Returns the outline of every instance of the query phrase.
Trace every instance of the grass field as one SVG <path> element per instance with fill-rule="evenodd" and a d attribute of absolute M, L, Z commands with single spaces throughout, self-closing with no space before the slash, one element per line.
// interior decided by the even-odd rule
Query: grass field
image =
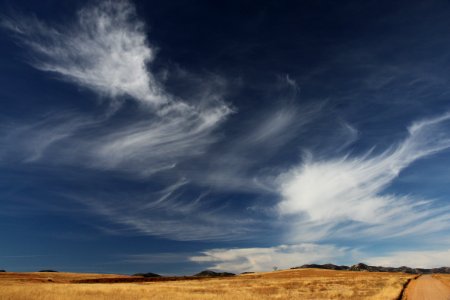
<path fill-rule="evenodd" d="M 443 283 L 449 287 L 450 287 L 450 274 L 434 274 L 436 275 L 432 275 L 442 281 Z"/>
<path fill-rule="evenodd" d="M 223 300 L 299 299 L 396 299 L 401 291 L 403 285 L 411 275 L 396 273 L 378 273 L 303 269 L 241 275 L 235 277 L 157 282 L 113 283 L 70 283 L 74 280 L 78 280 L 98 278 L 129 278 L 128 276 L 112 275 L 57 273 L 5 273 L 0 275 L 0 296 L 1 300 L 32 299 L 38 300 L 59 299 L 63 300 L 86 299 L 104 300 L 108 299 L 135 300 L 141 299 L 168 300 L 188 299 L 211 300 Z"/>

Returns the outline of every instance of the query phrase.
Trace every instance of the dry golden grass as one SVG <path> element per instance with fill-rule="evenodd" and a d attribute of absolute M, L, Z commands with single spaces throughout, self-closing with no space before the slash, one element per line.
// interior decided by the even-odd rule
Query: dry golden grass
<path fill-rule="evenodd" d="M 58 299 L 65 300 L 82 299 L 109 300 L 113 299 L 130 300 L 150 299 L 159 300 L 197 299 L 202 300 L 216 300 L 220 299 L 229 300 L 301 299 L 397 299 L 403 285 L 411 275 L 396 273 L 378 273 L 356 272 L 304 269 L 242 275 L 228 278 L 217 278 L 189 281 L 148 282 L 144 283 L 85 284 L 67 283 L 73 279 L 103 277 L 108 275 L 53 273 L 43 274 L 44 280 L 40 282 L 32 281 L 16 281 L 0 276 L 0 291 L 1 299 L 8 300 L 21 300 L 30 299 L 41 300 Z M 118 275 L 109 275 L 115 278 Z M 56 282 L 45 281 L 49 279 Z"/>
<path fill-rule="evenodd" d="M 11 284 L 15 284 L 46 283 L 50 282 L 59 283 L 69 283 L 74 280 L 79 280 L 101 278 L 127 278 L 131 277 L 127 275 L 105 274 L 77 273 L 51 272 L 30 272 L 26 273 L 4 272 L 0 272 L 0 289 L 5 285 Z"/>
<path fill-rule="evenodd" d="M 449 287 L 450 287 L 450 274 L 436 274 L 432 276 L 438 279 L 442 281 L 440 282 L 442 282 Z"/>

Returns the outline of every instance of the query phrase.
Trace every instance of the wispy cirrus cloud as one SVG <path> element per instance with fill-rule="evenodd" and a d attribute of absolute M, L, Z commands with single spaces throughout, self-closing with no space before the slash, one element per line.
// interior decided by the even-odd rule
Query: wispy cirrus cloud
<path fill-rule="evenodd" d="M 231 217 L 226 203 L 217 200 L 207 192 L 196 192 L 188 189 L 189 180 L 183 179 L 158 190 L 157 188 L 142 190 L 138 193 L 131 191 L 112 190 L 106 191 L 90 191 L 85 193 L 71 194 L 61 194 L 62 197 L 81 203 L 88 209 L 87 213 L 103 217 L 103 219 L 111 222 L 104 231 L 111 234 L 152 235 L 181 241 L 204 240 L 238 240 L 259 231 L 260 221 L 248 217 L 244 213 L 235 213 Z"/>
<path fill-rule="evenodd" d="M 19 161 L 29 163 L 38 161 L 46 157 L 48 151 L 53 145 L 73 136 L 75 132 L 83 128 L 97 122 L 90 117 L 72 113 L 74 112 L 63 111 L 65 112 L 46 113 L 41 119 L 28 122 L 20 121 L 21 122 L 14 121 L 6 122 L 0 125 L 0 131 L 2 134 L 0 141 L 1 148 L 0 153 L 0 160 Z"/>
<path fill-rule="evenodd" d="M 74 166 L 103 171 L 112 171 L 136 178 L 146 178 L 162 171 L 174 169 L 179 163 L 202 154 L 218 139 L 213 132 L 234 110 L 222 99 L 221 94 L 209 88 L 197 99 L 182 99 L 168 92 L 151 71 L 150 64 L 155 58 L 155 48 L 150 45 L 147 39 L 145 25 L 137 15 L 133 4 L 128 1 L 106 1 L 95 2 L 79 10 L 74 22 L 51 26 L 37 19 L 18 15 L 3 18 L 2 25 L 16 36 L 22 45 L 28 48 L 31 65 L 40 70 L 53 73 L 60 79 L 74 83 L 95 93 L 108 103 L 107 107 L 97 103 L 90 113 L 51 108 L 52 112 L 39 117 L 2 124 L 0 128 L 2 135 L 0 157 L 4 165 L 12 161 L 16 165 L 33 163 L 57 168 L 61 166 Z M 213 214 L 218 212 L 201 202 L 201 194 L 181 197 L 180 182 L 186 183 L 183 176 L 175 172 L 168 180 L 160 180 L 158 188 L 146 195 L 138 197 L 134 194 L 113 195 L 106 193 L 83 195 L 79 193 L 61 196 L 80 202 L 92 211 L 121 226 L 119 231 L 162 236 L 185 240 L 194 239 L 227 238 L 239 228 L 232 225 L 228 231 L 222 230 Z M 196 211 L 196 217 L 185 217 Z"/>
<path fill-rule="evenodd" d="M 8 143 L 20 143 L 20 149 L 13 152 L 25 161 L 51 160 L 60 163 L 79 164 L 95 168 L 132 172 L 138 175 L 149 175 L 163 169 L 172 168 L 177 162 L 191 156 L 203 153 L 208 145 L 215 140 L 211 133 L 233 110 L 217 95 L 189 103 L 167 92 L 149 69 L 149 65 L 155 57 L 155 49 L 148 44 L 144 24 L 136 14 L 134 6 L 129 1 L 98 1 L 79 10 L 76 21 L 69 24 L 50 26 L 35 18 L 20 17 L 16 16 L 3 19 L 2 25 L 14 33 L 31 52 L 31 64 L 38 69 L 57 74 L 61 78 L 93 91 L 108 101 L 113 109 L 109 109 L 100 115 L 90 115 L 74 112 L 59 111 L 45 117 L 9 127 L 3 126 Z M 131 109 L 131 117 L 123 118 L 117 110 L 126 98 L 143 105 Z M 30 141 L 27 136 L 34 136 Z"/>
<path fill-rule="evenodd" d="M 251 122 L 238 124 L 239 130 L 228 136 L 227 142 L 215 143 L 221 138 L 215 131 L 236 110 L 223 100 L 222 91 L 208 85 L 209 80 L 192 80 L 202 84 L 189 99 L 170 93 L 151 69 L 156 51 L 148 41 L 144 24 L 129 1 L 98 1 L 80 10 L 74 22 L 51 26 L 37 19 L 17 16 L 2 19 L 2 25 L 13 33 L 30 52 L 32 66 L 89 90 L 102 97 L 110 107 L 96 106 L 97 113 L 69 112 L 52 107 L 52 113 L 32 120 L 24 120 L 0 127 L 1 158 L 3 162 L 41 163 L 50 166 L 80 166 L 89 170 L 112 171 L 145 180 L 156 174 L 164 173 L 157 191 L 142 195 L 124 193 L 66 196 L 81 202 L 98 214 L 122 226 L 118 231 L 129 231 L 184 240 L 240 237 L 253 230 L 256 218 L 245 210 L 256 203 L 251 200 L 229 219 L 219 205 L 204 192 L 186 192 L 183 187 L 191 183 L 196 188 L 205 186 L 233 192 L 250 191 L 260 194 L 269 191 L 278 205 L 264 208 L 267 203 L 257 203 L 258 207 L 273 212 L 268 223 L 284 223 L 289 231 L 284 237 L 286 244 L 319 241 L 330 238 L 372 237 L 376 239 L 427 233 L 445 228 L 450 218 L 448 207 L 438 207 L 431 200 L 409 195 L 396 195 L 385 191 L 403 170 L 418 160 L 450 148 L 450 139 L 444 131 L 450 115 L 418 122 L 409 127 L 408 137 L 380 153 L 373 150 L 364 155 L 342 154 L 359 135 L 357 128 L 343 121 L 329 132 L 333 133 L 329 145 L 322 146 L 323 135 L 318 134 L 315 141 L 304 128 L 322 114 L 323 103 L 300 105 L 287 102 L 263 112 L 252 109 Z M 323 149 L 318 156 L 314 152 L 300 163 L 293 165 L 279 157 L 287 145 L 299 150 L 304 145 L 300 139 L 311 140 L 315 150 Z M 284 81 L 297 95 L 298 87 L 294 80 L 285 76 Z"/>
<path fill-rule="evenodd" d="M 355 263 L 359 261 L 388 266 L 408 265 L 420 267 L 434 267 L 445 264 L 448 251 L 399 251 L 376 257 L 365 252 L 364 248 L 368 243 L 374 245 L 385 239 L 412 237 L 422 239 L 431 234 L 443 235 L 449 229 L 450 207 L 443 205 L 437 205 L 433 199 L 425 199 L 410 194 L 402 195 L 386 192 L 387 188 L 397 179 L 401 172 L 416 161 L 446 150 L 450 148 L 450 135 L 446 134 L 450 121 L 450 113 L 437 117 L 418 121 L 409 126 L 407 137 L 378 154 L 374 149 L 362 156 L 349 154 L 333 159 L 328 158 L 314 159 L 311 153 L 305 156 L 302 163 L 281 174 L 275 181 L 278 186 L 280 198 L 275 210 L 284 224 L 279 230 L 283 231 L 281 241 L 287 243 L 275 247 L 212 249 L 202 252 L 202 255 L 190 257 L 192 261 L 220 270 L 248 271 L 253 270 L 270 270 L 273 265 L 287 268 L 306 263 Z M 356 129 L 346 126 L 347 136 L 353 139 L 356 133 Z M 350 243 L 353 247 L 338 247 Z"/>
<path fill-rule="evenodd" d="M 413 123 L 408 129 L 408 135 L 403 141 L 376 155 L 373 150 L 362 156 L 349 155 L 332 159 L 321 159 L 315 160 L 313 156 L 308 157 L 298 166 L 281 175 L 278 180 L 280 194 L 282 198 L 278 206 L 281 215 L 291 217 L 291 221 L 289 237 L 294 240 L 313 240 L 354 236 L 377 239 L 415 234 L 423 234 L 447 228 L 450 217 L 449 207 L 436 207 L 430 199 L 422 199 L 413 195 L 399 195 L 386 192 L 387 187 L 399 176 L 400 172 L 416 161 L 450 148 L 450 138 L 445 129 L 449 125 L 450 113 L 439 117 L 428 119 Z"/>
<path fill-rule="evenodd" d="M 35 18 L 15 16 L 3 19 L 2 25 L 14 33 L 32 52 L 31 64 L 40 70 L 57 73 L 65 79 L 92 90 L 113 100 L 121 96 L 129 96 L 136 100 L 153 105 L 160 105 L 169 102 L 170 96 L 166 94 L 151 72 L 147 70 L 148 64 L 152 62 L 155 57 L 155 49 L 149 46 L 145 32 L 145 25 L 137 16 L 134 6 L 129 1 L 122 0 L 118 1 L 98 1 L 79 10 L 75 22 L 58 26 L 50 26 Z"/>
<path fill-rule="evenodd" d="M 276 159 L 278 155 L 302 133 L 308 125 L 314 121 L 320 113 L 321 105 L 314 105 L 302 107 L 285 105 L 280 107 L 275 107 L 269 112 L 264 112 L 254 118 L 251 124 L 245 124 L 239 134 L 228 139 L 224 145 L 220 145 L 220 151 L 213 152 L 205 163 L 209 174 L 206 178 L 201 174 L 188 170 L 188 175 L 200 185 L 208 185 L 221 190 L 236 191 L 263 192 L 264 191 L 275 192 L 272 180 L 264 177 L 272 176 L 275 168 L 272 160 Z"/>
<path fill-rule="evenodd" d="M 73 22 L 51 26 L 35 18 L 16 16 L 3 18 L 2 26 L 9 29 L 30 52 L 30 64 L 39 70 L 50 72 L 60 78 L 87 89 L 102 97 L 109 107 L 98 105 L 91 114 L 78 111 L 64 111 L 52 106 L 51 113 L 35 119 L 18 121 L 1 127 L 3 148 L 0 152 L 0 157 L 4 162 L 43 164 L 47 166 L 74 166 L 103 171 L 111 171 L 144 179 L 159 173 L 164 173 L 164 179 L 154 179 L 161 185 L 144 196 L 130 192 L 110 194 L 106 193 L 62 195 L 88 206 L 91 210 L 119 226 L 110 230 L 117 232 L 156 235 L 181 240 L 214 239 L 229 239 L 233 236 L 239 238 L 256 227 L 247 225 L 258 222 L 242 214 L 232 219 L 223 216 L 222 209 L 228 203 L 219 203 L 201 193 L 187 193 L 178 183 L 229 190 L 261 190 L 253 171 L 264 167 L 264 160 L 271 157 L 283 146 L 294 138 L 299 128 L 313 120 L 320 110 L 320 105 L 311 105 L 299 110 L 293 105 L 274 105 L 274 111 L 266 111 L 243 129 L 232 142 L 210 148 L 220 138 L 214 132 L 234 110 L 221 96 L 226 85 L 218 75 L 211 80 L 189 77 L 187 70 L 177 75 L 188 82 L 189 89 L 185 94 L 191 94 L 192 98 L 184 99 L 168 92 L 151 70 L 156 51 L 148 41 L 144 24 L 137 15 L 134 6 L 128 1 L 104 1 L 96 2 L 79 10 Z M 298 87 L 293 80 L 287 77 L 284 83 L 296 94 Z M 199 84 L 199 88 L 191 88 L 189 84 Z M 253 156 L 253 151 L 259 151 L 260 157 Z M 199 158 L 193 165 L 191 159 Z M 139 105 L 127 105 L 129 101 Z"/>
<path fill-rule="evenodd" d="M 268 91 L 266 97 L 270 99 L 270 103 L 265 107 L 252 109 L 250 113 L 239 114 L 233 115 L 230 119 L 239 130 L 228 132 L 223 141 L 215 145 L 202 161 L 198 162 L 201 166 L 201 173 L 189 168 L 185 170 L 188 177 L 192 179 L 197 185 L 212 187 L 219 190 L 226 191 L 258 193 L 270 193 L 277 192 L 272 180 L 274 175 L 280 170 L 279 163 L 279 158 L 292 147 L 296 147 L 299 140 L 307 131 L 309 127 L 323 115 L 324 101 L 318 101 L 314 103 L 299 103 L 299 87 L 296 82 L 291 79 L 287 76 L 279 76 L 273 87 L 267 87 Z M 203 176 L 206 168 L 208 176 Z"/>

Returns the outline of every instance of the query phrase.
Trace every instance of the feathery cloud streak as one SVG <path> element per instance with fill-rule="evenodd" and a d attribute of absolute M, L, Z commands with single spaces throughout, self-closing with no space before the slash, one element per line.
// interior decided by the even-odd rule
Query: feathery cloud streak
<path fill-rule="evenodd" d="M 438 233 L 449 229 L 450 207 L 434 206 L 432 200 L 422 199 L 409 195 L 398 195 L 386 193 L 386 188 L 399 176 L 400 172 L 418 160 L 450 148 L 450 137 L 445 130 L 450 124 L 450 114 L 413 123 L 408 129 L 408 135 L 403 141 L 379 154 L 373 154 L 374 150 L 361 157 L 344 156 L 338 159 L 326 160 L 316 160 L 310 155 L 301 164 L 280 175 L 277 180 L 281 199 L 277 207 L 280 217 L 286 220 L 287 231 L 282 239 L 287 243 L 298 242 L 293 245 L 283 245 L 266 248 L 214 249 L 202 252 L 202 255 L 190 257 L 193 262 L 206 263 L 209 267 L 221 270 L 255 271 L 268 270 L 275 265 L 286 268 L 307 263 L 318 263 L 362 260 L 370 263 L 389 266 L 406 265 L 416 262 L 416 267 L 437 267 L 436 261 L 444 265 L 449 251 L 398 251 L 385 256 L 373 257 L 357 250 L 330 244 L 304 243 L 308 241 L 327 243 L 332 239 L 336 241 L 363 241 L 358 245 L 363 248 L 366 242 L 376 243 L 385 238 L 410 236 L 423 237 L 428 233 Z"/>
<path fill-rule="evenodd" d="M 31 63 L 35 68 L 56 74 L 60 78 L 92 91 L 108 102 L 108 107 L 99 104 L 91 113 L 59 110 L 55 107 L 43 117 L 33 120 L 24 120 L 1 125 L 0 130 L 2 135 L 0 157 L 2 163 L 34 163 L 49 166 L 82 166 L 90 169 L 114 171 L 145 178 L 158 172 L 175 168 L 178 163 L 203 153 L 216 139 L 213 132 L 232 111 L 219 94 L 207 91 L 209 98 L 183 100 L 167 92 L 148 67 L 155 57 L 155 50 L 147 41 L 144 23 L 137 16 L 134 6 L 128 1 L 105 1 L 94 2 L 78 11 L 76 21 L 69 24 L 50 26 L 35 18 L 17 17 L 3 18 L 2 27 L 9 29 L 31 52 Z M 112 222 L 124 226 L 117 231 L 164 236 L 182 240 L 220 238 L 229 238 L 231 232 L 236 232 L 238 225 L 229 227 L 229 231 L 221 230 L 208 206 L 200 202 L 202 193 L 192 196 L 180 196 L 184 192 L 177 190 L 186 183 L 184 177 L 174 174 L 169 182 L 161 180 L 159 186 L 160 190 L 139 197 L 126 191 L 120 195 L 112 195 L 107 193 L 62 195 L 62 197 L 80 202 Z M 194 211 L 198 214 L 196 218 L 185 218 Z M 139 105 L 124 105 L 128 101 Z"/>
<path fill-rule="evenodd" d="M 2 127 L 2 144 L 6 145 L 0 153 L 4 160 L 14 157 L 21 161 L 76 165 L 103 170 L 112 170 L 145 177 L 163 170 L 173 169 L 194 156 L 207 153 L 210 146 L 217 140 L 214 131 L 233 110 L 217 95 L 212 95 L 209 88 L 199 101 L 188 101 L 169 94 L 148 67 L 155 58 L 155 51 L 147 41 L 144 25 L 136 15 L 133 5 L 126 1 L 101 1 L 80 10 L 76 21 L 67 26 L 51 26 L 32 18 L 10 18 L 3 21 L 3 26 L 10 29 L 33 53 L 32 66 L 59 75 L 64 79 L 91 90 L 109 100 L 114 109 L 98 116 L 80 113 L 56 112 L 46 118 L 14 127 Z M 448 137 L 441 134 L 441 127 L 450 117 L 446 115 L 440 118 L 419 122 L 409 128 L 409 138 L 380 154 L 369 153 L 364 156 L 355 157 L 350 155 L 334 159 L 317 159 L 309 158 L 279 176 L 279 168 L 267 168 L 268 178 L 279 178 L 270 187 L 276 186 L 282 200 L 277 207 L 282 218 L 288 215 L 290 234 L 286 239 L 294 243 L 331 237 L 346 237 L 355 232 L 360 236 L 389 237 L 438 230 L 449 218 L 448 211 L 435 208 L 432 202 L 408 196 L 386 194 L 385 190 L 401 171 L 415 161 L 448 148 L 450 144 Z M 240 173 L 257 181 L 259 167 L 264 164 L 253 158 L 255 149 L 261 157 L 269 159 L 298 134 L 300 126 L 316 116 L 315 108 L 302 120 L 295 109 L 283 107 L 260 121 L 248 135 L 239 135 L 235 143 L 222 152 L 223 147 L 210 163 L 199 164 L 210 166 L 210 178 L 204 179 L 204 170 L 194 165 L 195 181 L 230 189 L 242 189 L 249 181 L 241 180 Z M 139 199 L 119 205 L 121 199 L 102 196 L 111 200 L 85 200 L 100 213 L 122 224 L 127 224 L 145 233 L 180 237 L 175 228 L 184 227 L 178 219 L 202 208 L 182 202 L 170 196 Z M 155 209 L 161 217 L 149 222 L 150 214 L 139 211 L 142 206 Z M 127 109 L 122 116 L 121 104 L 129 100 L 140 104 Z M 344 131 L 354 139 L 357 135 L 352 126 L 347 126 Z M 196 239 L 201 236 L 211 238 L 205 231 L 200 234 L 188 236 Z M 202 221 L 192 221 L 191 234 L 197 230 L 195 224 Z M 211 228 L 209 221 L 202 224 L 202 230 Z M 340 145 L 334 149 L 345 149 L 349 144 Z M 177 213 L 163 215 L 172 209 Z M 289 84 L 296 85 L 291 79 L 287 78 Z"/>
<path fill-rule="evenodd" d="M 113 191 L 100 189 L 91 192 L 63 195 L 65 197 L 81 203 L 87 207 L 90 214 L 103 216 L 107 220 L 113 221 L 103 230 L 108 233 L 117 234 L 147 235 L 163 237 L 181 241 L 198 240 L 233 240 L 253 233 L 259 230 L 260 222 L 250 218 L 246 218 L 244 214 L 234 213 L 232 216 L 226 206 L 215 199 L 207 192 L 196 192 L 191 189 L 187 191 L 189 180 L 184 179 L 167 186 L 161 190 L 155 191 L 151 189 L 139 190 L 139 192 L 117 190 Z"/>
<path fill-rule="evenodd" d="M 450 119 L 450 113 L 443 116 L 414 123 L 408 129 L 408 135 L 404 141 L 386 150 L 380 154 L 373 154 L 372 151 L 363 156 L 357 157 L 347 156 L 335 159 L 319 160 L 309 157 L 300 165 L 293 168 L 279 177 L 279 189 L 282 199 L 278 207 L 280 214 L 287 216 L 297 216 L 297 222 L 291 227 L 291 235 L 295 240 L 316 239 L 327 237 L 347 237 L 355 234 L 360 237 L 391 237 L 417 233 L 423 233 L 443 229 L 450 219 L 448 207 L 434 208 L 431 201 L 417 198 L 413 196 L 405 196 L 385 193 L 386 188 L 398 177 L 401 171 L 417 160 L 450 148 L 450 138 L 445 129 Z"/>
<path fill-rule="evenodd" d="M 111 98 L 127 95 L 141 102 L 156 105 L 167 103 L 169 99 L 151 73 L 147 71 L 147 64 L 154 60 L 155 50 L 148 46 L 143 23 L 137 17 L 134 6 L 126 1 L 101 1 L 80 10 L 76 22 L 68 26 L 51 27 L 34 18 L 11 18 L 3 20 L 3 25 L 15 33 L 28 46 L 34 51 L 33 66 L 44 71 L 54 72 L 73 82 Z"/>
<path fill-rule="evenodd" d="M 34 18 L 4 18 L 2 25 L 15 33 L 21 42 L 33 51 L 32 65 L 41 70 L 56 73 L 64 79 L 89 89 L 109 100 L 113 113 L 110 108 L 101 116 L 79 115 L 75 113 L 57 112 L 44 119 L 17 126 L 19 130 L 4 128 L 9 142 L 15 141 L 21 145 L 21 159 L 25 161 L 50 160 L 60 163 L 79 164 L 95 168 L 125 171 L 145 176 L 174 166 L 181 160 L 204 152 L 205 148 L 216 139 L 210 133 L 232 112 L 231 108 L 216 95 L 210 99 L 199 99 L 197 103 L 188 103 L 169 94 L 148 69 L 148 65 L 155 58 L 155 50 L 148 44 L 143 23 L 137 16 L 133 5 L 127 1 L 99 1 L 78 11 L 76 22 L 66 26 L 51 27 Z M 124 120 L 118 114 L 117 110 L 125 99 L 131 99 L 142 105 L 134 110 L 132 116 Z M 39 135 L 27 144 L 26 135 L 32 136 L 34 132 L 33 125 L 38 125 Z M 62 113 L 67 118 L 59 118 Z M 59 128 L 56 133 L 54 128 Z"/>

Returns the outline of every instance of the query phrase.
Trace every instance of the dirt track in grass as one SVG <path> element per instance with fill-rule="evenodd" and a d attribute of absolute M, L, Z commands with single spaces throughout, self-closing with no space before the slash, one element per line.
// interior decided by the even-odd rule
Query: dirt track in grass
<path fill-rule="evenodd" d="M 423 275 L 414 280 L 411 281 L 406 290 L 404 300 L 450 300 L 450 287 L 441 280 L 439 275 Z"/>

